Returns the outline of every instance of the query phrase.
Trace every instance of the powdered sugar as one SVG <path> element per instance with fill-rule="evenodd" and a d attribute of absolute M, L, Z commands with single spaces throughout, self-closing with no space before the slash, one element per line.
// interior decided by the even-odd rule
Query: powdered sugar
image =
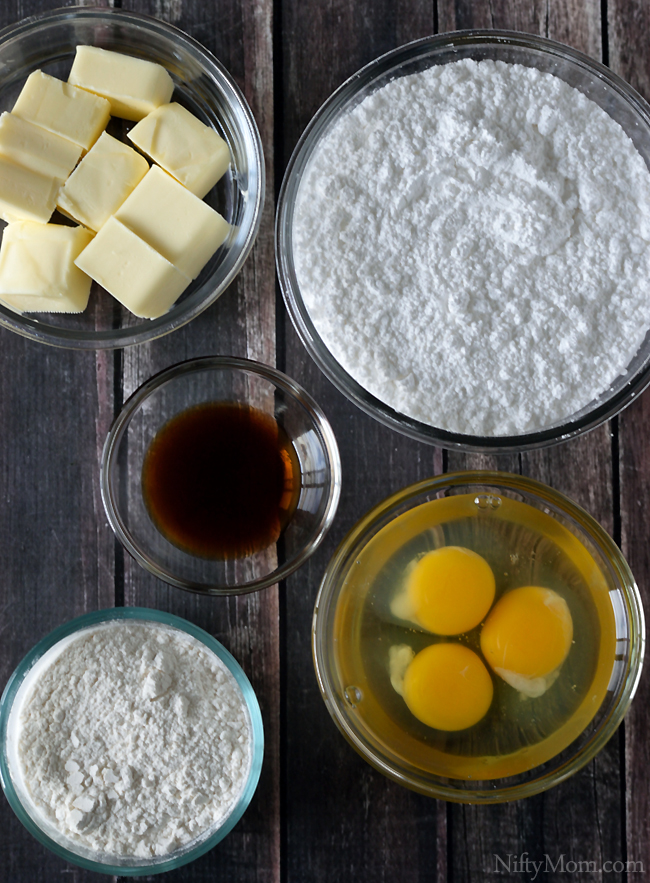
<path fill-rule="evenodd" d="M 251 766 L 251 723 L 241 690 L 224 664 L 194 637 L 153 623 L 116 621 L 82 631 L 53 648 L 26 679 L 9 721 L 13 734 L 10 751 L 19 790 L 50 835 L 104 855 L 147 857 L 164 855 L 194 840 L 221 820 L 230 811 L 241 792 Z"/>
<path fill-rule="evenodd" d="M 316 149 L 299 187 L 293 229 L 295 267 L 301 292 L 317 330 L 336 359 L 363 387 L 398 411 L 452 432 L 496 436 L 529 432 L 559 422 L 587 405 L 625 371 L 650 326 L 650 173 L 627 135 L 601 108 L 557 77 L 518 65 L 464 60 L 395 80 L 366 98 L 338 121 Z"/>

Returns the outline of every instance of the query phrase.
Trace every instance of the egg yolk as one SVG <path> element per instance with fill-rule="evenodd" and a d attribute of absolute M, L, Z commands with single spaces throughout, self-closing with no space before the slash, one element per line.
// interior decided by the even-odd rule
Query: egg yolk
<path fill-rule="evenodd" d="M 471 550 L 455 546 L 446 546 L 429 552 L 418 561 L 408 579 L 407 592 L 414 619 L 426 629 L 438 635 L 454 635 L 463 633 L 477 626 L 487 614 L 494 599 L 495 589 L 495 578 L 486 560 Z"/>
<path fill-rule="evenodd" d="M 446 731 L 457 731 L 473 726 L 485 716 L 491 704 L 493 696 L 493 686 L 491 676 L 477 654 L 463 645 L 454 643 L 438 643 L 430 646 L 419 652 L 413 659 L 405 673 L 403 684 L 403 697 L 411 713 L 427 726 Z"/>
<path fill-rule="evenodd" d="M 532 586 L 526 586 L 509 592 L 503 596 L 493 608 L 482 630 L 480 638 L 481 650 L 492 669 L 509 684 L 528 696 L 535 697 L 542 695 L 552 684 L 559 674 L 559 670 L 570 650 L 573 637 L 573 627 L 572 618 L 566 601 L 553 590 Z"/>

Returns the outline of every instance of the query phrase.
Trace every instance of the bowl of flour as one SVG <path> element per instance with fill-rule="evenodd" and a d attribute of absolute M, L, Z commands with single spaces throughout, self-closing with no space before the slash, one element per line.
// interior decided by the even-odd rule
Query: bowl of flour
<path fill-rule="evenodd" d="M 600 64 L 562 44 L 520 33 L 473 31 L 442 35 L 403 46 L 365 67 L 330 97 L 307 127 L 287 167 L 278 205 L 275 246 L 281 287 L 290 316 L 309 353 L 332 382 L 357 405 L 383 423 L 414 438 L 459 449 L 492 451 L 534 448 L 579 435 L 621 411 L 650 381 L 650 108 L 632 88 Z"/>
<path fill-rule="evenodd" d="M 257 699 L 242 669 L 224 647 L 202 630 L 173 615 L 149 609 L 121 608 L 89 613 L 62 626 L 40 642 L 17 667 L 0 700 L 0 778 L 5 794 L 20 820 L 41 843 L 70 862 L 103 873 L 127 876 L 151 874 L 178 868 L 205 853 L 228 834 L 246 810 L 259 780 L 263 751 L 263 728 Z"/>

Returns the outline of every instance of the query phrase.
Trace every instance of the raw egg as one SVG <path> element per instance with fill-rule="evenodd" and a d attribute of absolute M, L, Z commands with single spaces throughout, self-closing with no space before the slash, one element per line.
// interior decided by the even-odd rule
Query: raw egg
<path fill-rule="evenodd" d="M 401 693 L 411 713 L 427 726 L 446 731 L 458 731 L 473 726 L 485 716 L 491 704 L 493 696 L 493 684 L 489 672 L 477 654 L 463 645 L 455 643 L 439 643 L 427 647 L 412 657 L 397 691 Z M 399 647 L 393 657 L 395 661 L 406 662 L 410 648 Z M 394 688 L 398 673 L 394 667 L 391 678 Z"/>
<path fill-rule="evenodd" d="M 489 611 L 495 595 L 495 580 L 492 570 L 485 559 L 469 549 L 457 546 L 445 546 L 429 552 L 419 559 L 407 577 L 405 591 L 391 607 L 392 612 L 404 619 L 410 619 L 434 634 L 449 636 L 469 631 L 480 623 Z"/>
<path fill-rule="evenodd" d="M 507 592 L 493 608 L 482 630 L 480 638 L 481 649 L 488 663 L 501 678 L 524 695 L 535 698 L 545 693 L 558 677 L 560 669 L 570 650 L 573 638 L 573 622 L 567 603 L 556 591 L 540 587 L 526 586 Z"/>
<path fill-rule="evenodd" d="M 402 644 L 389 647 L 389 674 L 392 687 L 400 696 L 403 696 L 403 684 L 405 673 L 415 656 L 415 653 L 409 645 Z"/>

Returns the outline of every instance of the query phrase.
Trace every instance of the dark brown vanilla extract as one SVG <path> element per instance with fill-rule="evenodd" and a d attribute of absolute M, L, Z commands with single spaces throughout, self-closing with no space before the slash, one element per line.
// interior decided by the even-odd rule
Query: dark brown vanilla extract
<path fill-rule="evenodd" d="M 276 542 L 295 510 L 300 492 L 300 469 L 295 451 L 286 434 L 272 416 L 252 407 L 228 402 L 208 402 L 179 413 L 160 429 L 147 450 L 142 469 L 142 485 L 145 504 L 155 525 L 170 542 L 189 553 L 203 558 L 230 559 L 246 557 Z"/>

